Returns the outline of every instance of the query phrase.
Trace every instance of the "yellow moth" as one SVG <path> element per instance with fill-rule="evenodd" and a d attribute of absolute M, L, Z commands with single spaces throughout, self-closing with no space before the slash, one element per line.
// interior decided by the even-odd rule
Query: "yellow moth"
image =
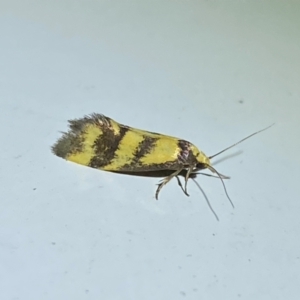
<path fill-rule="evenodd" d="M 90 167 L 103 170 L 117 172 L 123 172 L 128 174 L 147 173 L 162 171 L 168 171 L 169 175 L 162 179 L 158 186 L 155 196 L 158 200 L 158 195 L 163 186 L 167 184 L 172 178 L 176 177 L 180 186 L 187 196 L 187 183 L 189 178 L 193 178 L 200 170 L 207 169 L 216 174 L 220 179 L 225 189 L 223 178 L 224 179 L 230 178 L 219 173 L 211 164 L 211 159 L 256 134 L 270 127 L 268 127 L 252 134 L 231 146 L 211 156 L 206 155 L 193 144 L 185 140 L 174 137 L 133 128 L 119 123 L 110 118 L 103 115 L 94 113 L 79 119 L 69 120 L 69 124 L 70 130 L 62 135 L 62 137 L 53 145 L 52 150 L 54 154 L 67 160 Z M 181 173 L 185 174 L 185 184 L 182 186 L 178 177 Z M 226 196 L 229 197 L 225 188 Z"/>

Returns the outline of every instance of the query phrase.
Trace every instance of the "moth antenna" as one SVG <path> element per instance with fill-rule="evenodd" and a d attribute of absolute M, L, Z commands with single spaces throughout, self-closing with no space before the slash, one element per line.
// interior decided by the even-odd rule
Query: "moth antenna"
<path fill-rule="evenodd" d="M 208 166 L 208 170 L 209 168 L 212 172 L 217 174 L 221 181 L 226 195 L 233 208 L 234 208 L 234 205 L 228 194 L 226 187 L 221 174 L 214 168 L 212 166 Z"/>
<path fill-rule="evenodd" d="M 234 144 L 215 154 L 209 157 L 209 159 L 211 159 L 226 151 L 239 144 L 253 136 L 266 130 L 273 126 L 276 123 L 273 123 L 273 124 L 263 129 L 253 133 L 250 135 L 246 137 Z"/>

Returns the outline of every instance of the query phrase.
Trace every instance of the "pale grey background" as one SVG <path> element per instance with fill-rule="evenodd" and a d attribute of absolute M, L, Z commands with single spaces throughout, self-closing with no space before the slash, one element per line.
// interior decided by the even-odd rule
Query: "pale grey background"
<path fill-rule="evenodd" d="M 299 1 L 82 1 L 0 1 L 0 128 L 1 144 L 0 183 L 0 298 L 12 300 L 22 299 L 140 299 L 300 299 L 300 190 L 299 186 L 300 38 Z M 185 197 L 174 180 L 162 190 L 159 202 L 153 198 L 158 179 L 123 176 L 95 170 L 64 161 L 51 154 L 50 147 L 67 127 L 67 119 L 80 117 L 91 112 L 103 113 L 125 124 L 190 140 L 206 153 L 211 155 L 251 133 L 275 122 L 275 126 L 222 155 L 215 166 L 220 172 L 233 177 L 225 183 L 236 207 L 232 209 L 218 179 L 197 177 L 221 221 L 217 221 L 194 182 L 189 183 L 190 198 Z"/>

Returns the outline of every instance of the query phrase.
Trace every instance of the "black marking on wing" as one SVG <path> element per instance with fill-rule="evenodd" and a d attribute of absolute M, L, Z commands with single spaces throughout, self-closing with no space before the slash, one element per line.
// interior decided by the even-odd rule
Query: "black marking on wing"
<path fill-rule="evenodd" d="M 117 150 L 120 143 L 123 138 L 128 130 L 130 130 L 130 128 L 125 126 L 121 126 L 119 134 L 116 135 L 114 131 L 108 127 L 106 130 L 103 130 L 103 134 L 100 135 L 96 140 L 93 146 L 94 147 L 95 155 L 89 162 L 89 166 L 95 168 L 101 168 L 111 163 L 112 160 L 114 159 L 116 150 Z"/>

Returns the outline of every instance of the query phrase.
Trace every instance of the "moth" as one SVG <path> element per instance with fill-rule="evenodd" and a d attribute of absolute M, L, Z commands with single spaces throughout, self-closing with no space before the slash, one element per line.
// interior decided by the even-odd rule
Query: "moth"
<path fill-rule="evenodd" d="M 229 199 L 223 180 L 230 178 L 219 173 L 211 164 L 211 159 L 256 134 L 270 127 L 265 128 L 250 135 L 238 142 L 212 156 L 208 156 L 194 145 L 188 141 L 174 137 L 130 127 L 119 123 L 108 117 L 101 114 L 94 113 L 79 119 L 69 120 L 69 131 L 64 133 L 52 147 L 52 152 L 56 155 L 70 161 L 90 167 L 106 171 L 130 173 L 141 173 L 159 171 L 168 171 L 169 175 L 163 178 L 158 185 L 155 195 L 157 200 L 160 191 L 170 180 L 176 177 L 181 188 L 187 196 L 187 183 L 190 178 L 194 178 L 197 173 L 201 170 L 208 169 L 217 176 L 221 180 L 228 198 Z M 183 187 L 178 177 L 182 171 L 185 175 L 185 183 Z"/>

